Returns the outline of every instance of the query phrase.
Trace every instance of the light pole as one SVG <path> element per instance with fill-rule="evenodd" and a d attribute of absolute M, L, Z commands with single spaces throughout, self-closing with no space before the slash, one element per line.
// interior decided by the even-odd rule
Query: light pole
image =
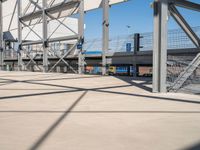
<path fill-rule="evenodd" d="M 131 26 L 130 25 L 126 25 L 127 31 L 128 36 L 130 33 Z"/>

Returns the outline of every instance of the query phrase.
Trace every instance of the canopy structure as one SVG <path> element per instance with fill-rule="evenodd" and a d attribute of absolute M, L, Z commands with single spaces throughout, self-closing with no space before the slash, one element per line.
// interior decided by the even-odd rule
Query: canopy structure
<path fill-rule="evenodd" d="M 13 0 L 7 0 L 7 1 L 3 3 L 3 15 L 3 31 L 6 32 L 6 31 L 10 31 L 15 39 L 19 38 L 18 37 L 18 27 L 17 8 L 17 3 L 13 2 Z M 69 26 L 69 28 L 70 28 L 77 33 L 78 31 L 78 27 L 77 29 L 78 23 L 78 22 L 77 18 L 68 17 L 67 19 L 58 19 L 61 21 L 65 24 Z M 31 30 L 27 27 L 25 27 L 23 28 L 22 39 L 31 41 L 39 40 L 38 36 L 37 36 L 32 32 L 29 31 Z M 55 38 L 60 37 L 64 35 L 73 35 L 73 33 L 68 29 L 67 29 L 63 26 L 59 26 L 59 27 L 54 33 L 51 38 Z M 37 21 L 38 23 L 34 25 L 33 21 L 32 20 L 32 24 L 29 24 L 29 27 L 33 28 L 35 32 L 37 32 L 38 35 L 42 37 L 42 19 L 37 19 Z M 48 29 L 48 33 L 51 34 L 58 26 L 59 24 L 60 23 L 55 20 L 51 20 L 47 23 L 49 24 Z M 8 10 L 4 8 L 12 8 Z M 25 11 L 26 7 L 22 10 Z M 30 11 L 31 9 L 32 8 L 27 9 Z M 23 2 L 25 2 L 24 0 Z M 32 5 L 31 7 L 33 7 Z M 34 29 L 33 27 L 34 26 Z"/>
<path fill-rule="evenodd" d="M 103 8 L 103 37 L 104 41 L 103 45 L 102 64 L 104 69 L 103 74 L 106 74 L 106 52 L 109 48 L 108 42 L 109 32 L 109 6 L 128 1 L 126 0 L 14 0 L 8 0 L 3 3 L 3 29 L 4 32 L 9 31 L 15 39 L 18 39 L 19 45 L 19 52 L 24 51 L 27 55 L 26 48 L 23 46 L 42 44 L 43 46 L 43 71 L 45 72 L 52 71 L 62 60 L 68 66 L 72 69 L 69 65 L 63 58 L 67 57 L 73 49 L 76 49 L 79 45 L 78 64 L 79 68 L 78 70 L 79 74 L 84 72 L 84 57 L 82 54 L 82 45 L 84 42 L 84 14 L 85 12 L 100 8 Z M 49 43 L 54 42 L 59 42 L 61 41 L 73 41 L 73 45 L 60 59 L 52 68 L 48 69 L 48 63 Z M 20 52 L 19 54 L 18 60 L 19 70 L 22 70 L 23 63 Z M 34 58 L 30 58 L 34 64 Z M 9 10 L 4 8 L 10 8 Z"/>
<path fill-rule="evenodd" d="M 62 61 L 75 72 L 68 62 L 64 60 L 74 49 L 78 49 L 78 71 L 80 74 L 84 73 L 84 68 L 85 64 L 84 59 L 84 53 L 82 49 L 84 42 L 84 16 L 85 12 L 95 9 L 102 8 L 103 12 L 102 29 L 103 27 L 102 40 L 102 74 L 106 75 L 107 60 L 106 54 L 109 48 L 109 6 L 112 5 L 127 1 L 129 0 L 14 0 L 0 1 L 0 13 L 1 17 L 0 22 L 0 32 L 1 36 L 0 49 L 1 50 L 0 63 L 1 69 L 3 65 L 3 31 L 10 31 L 13 35 L 13 37 L 18 39 L 19 44 L 18 65 L 19 70 L 22 70 L 23 62 L 22 63 L 21 51 L 27 52 L 23 47 L 29 45 L 41 44 L 43 49 L 43 71 L 47 72 L 51 71 Z M 167 26 L 169 15 L 173 18 L 187 35 L 196 47 L 200 50 L 200 40 L 177 8 L 178 7 L 200 12 L 200 4 L 186 0 L 154 0 L 153 6 L 154 12 L 154 32 L 153 65 L 153 92 L 167 92 L 166 79 L 166 74 L 167 42 L 167 33 L 168 29 Z M 48 69 L 48 63 L 49 43 L 59 41 L 75 41 L 71 47 L 63 56 L 59 56 L 59 60 L 52 68 Z M 171 89 L 175 90 L 182 85 L 186 78 L 188 78 L 198 64 L 200 64 L 200 55 L 197 56 L 188 67 L 185 72 L 182 73 Z M 37 65 L 31 56 L 30 60 Z M 3 23 L 3 29 L 1 28 Z"/>

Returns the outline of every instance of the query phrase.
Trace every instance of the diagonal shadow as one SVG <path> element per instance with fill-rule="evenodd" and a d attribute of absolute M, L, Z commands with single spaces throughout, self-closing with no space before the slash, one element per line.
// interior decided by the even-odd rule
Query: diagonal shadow
<path fill-rule="evenodd" d="M 13 80 L 13 79 L 4 79 L 4 78 L 0 78 L 0 80 L 2 80 L 9 83 L 8 83 L 0 85 L 0 86 L 8 85 L 8 84 L 14 84 L 14 83 L 18 83 L 18 82 L 25 82 L 25 81 L 29 81 L 29 80 Z M 58 76 L 58 75 L 49 75 L 49 76 L 47 76 L 47 77 Z M 41 74 L 41 75 L 46 75 L 46 74 Z M 34 78 L 34 79 L 37 79 L 38 77 Z M 33 75 L 30 75 L 30 76 L 33 76 Z M 42 77 L 39 75 L 39 77 Z M 6 78 L 7 76 L 5 76 Z M 21 75 L 20 76 L 21 76 Z M 0 76 L 1 77 L 1 76 Z M 46 76 L 45 76 L 46 77 Z"/>
<path fill-rule="evenodd" d="M 141 97 L 153 99 L 162 100 L 172 101 L 184 103 L 187 103 L 200 104 L 200 101 L 196 101 L 180 99 L 171 98 L 161 97 L 152 96 L 146 95 L 136 94 L 120 92 L 110 91 L 105 91 L 105 89 L 119 88 L 116 86 L 111 87 L 95 88 L 90 89 L 80 88 L 64 86 L 61 86 L 63 87 L 72 88 L 73 90 L 60 91 L 52 92 L 38 93 L 32 94 L 28 94 L 20 95 L 10 96 L 0 97 L 0 100 L 9 99 L 19 98 L 24 97 L 28 97 L 42 95 L 48 95 L 55 94 L 66 93 L 82 91 L 86 90 L 89 91 L 99 92 L 104 93 L 108 93 L 122 95 L 132 96 L 137 97 Z M 131 85 L 126 85 L 125 87 L 126 87 Z M 125 86 L 118 86 L 120 87 L 124 87 Z M 54 86 L 58 86 L 56 85 L 51 85 Z M 38 83 L 36 84 L 41 84 L 39 83 Z M 59 85 L 58 87 L 60 87 Z"/>
<path fill-rule="evenodd" d="M 128 84 L 130 85 L 125 85 L 115 86 L 111 86 L 96 88 L 91 88 L 85 89 L 87 88 L 81 88 L 70 86 L 61 85 L 53 84 L 46 83 L 34 82 L 30 81 L 26 80 L 28 81 L 24 80 L 26 81 L 11 80 L 11 81 L 16 83 L 17 82 L 25 83 L 30 84 L 41 85 L 53 87 L 66 88 L 80 90 L 91 90 L 106 89 L 112 89 L 116 88 L 129 87 L 133 85 Z"/>
<path fill-rule="evenodd" d="M 145 84 L 149 84 L 151 81 L 152 80 L 148 80 L 142 83 L 137 83 L 131 80 L 133 80 L 133 79 L 129 77 L 118 76 L 114 76 L 117 78 L 127 83 L 133 85 L 131 86 L 135 86 L 149 92 L 153 91 L 152 90 L 152 88 L 145 86 Z"/>
<path fill-rule="evenodd" d="M 120 92 L 109 91 L 101 90 L 93 90 L 97 92 L 108 93 L 115 94 L 124 95 L 137 97 L 141 97 L 153 99 L 162 100 L 172 101 L 185 103 L 200 104 L 200 101 L 187 100 L 181 99 L 170 98 L 162 97 L 151 96 L 145 95 L 135 94 Z"/>
<path fill-rule="evenodd" d="M 16 83 L 25 83 L 30 84 L 41 85 L 54 87 L 65 88 L 70 88 L 80 90 L 86 90 L 84 88 L 80 88 L 68 86 L 58 85 L 54 84 L 44 83 L 33 82 L 26 80 L 20 80 L 22 81 L 18 80 L 4 79 L 1 80 L 9 81 L 11 83 L 9 84 Z"/>
<path fill-rule="evenodd" d="M 196 143 L 198 144 L 195 144 L 187 148 L 183 148 L 182 150 L 200 150 L 200 143 Z"/>
<path fill-rule="evenodd" d="M 11 88 L 7 89 L 9 88 L 2 89 L 1 87 L 0 91 L 9 91 L 7 90 L 14 91 L 49 91 L 56 90 L 54 91 L 64 90 L 62 89 L 44 89 L 40 88 L 30 89 L 32 88 L 27 89 L 23 89 Z"/>
<path fill-rule="evenodd" d="M 105 76 L 93 76 L 89 77 L 81 77 L 67 78 L 62 78 L 50 79 L 46 79 L 32 80 L 26 80 L 29 81 L 52 81 L 65 80 L 75 80 L 84 79 L 97 78 L 102 78 Z"/>
<path fill-rule="evenodd" d="M 62 91 L 48 92 L 41 93 L 27 94 L 20 95 L 8 96 L 0 97 L 0 100 L 9 99 L 21 98 L 26 97 L 40 96 L 49 95 L 57 94 L 68 93 L 77 92 L 82 91 L 84 90 L 64 90 L 66 91 Z"/>
<path fill-rule="evenodd" d="M 7 83 L 11 82 L 9 81 L 2 81 L 4 82 L 0 82 L 0 84 Z"/>
<path fill-rule="evenodd" d="M 53 123 L 45 132 L 31 147 L 29 150 L 35 150 L 39 148 L 48 137 L 56 128 L 69 114 L 68 112 L 73 110 L 87 93 L 89 91 L 85 91 L 70 107 Z"/>
<path fill-rule="evenodd" d="M 63 74 L 58 74 L 54 75 L 56 74 L 49 74 L 43 73 L 37 74 L 39 73 L 36 74 L 32 75 L 34 74 L 29 74 L 27 75 L 23 74 L 23 77 L 33 77 L 31 76 L 36 77 L 41 77 L 42 76 L 49 77 L 61 75 Z M 22 77 L 22 75 L 21 74 L 17 75 L 16 74 L 12 75 L 8 74 L 10 75 L 7 74 L 7 75 L 0 76 L 0 78 L 5 77 Z"/>
<path fill-rule="evenodd" d="M 187 103 L 200 104 L 200 101 L 196 101 L 180 99 L 171 98 L 161 97 L 152 96 L 146 95 L 136 94 L 120 92 L 110 91 L 105 91 L 105 89 L 111 89 L 124 87 L 133 86 L 131 85 L 113 86 L 108 87 L 92 88 L 87 89 L 85 88 L 81 88 L 69 86 L 56 85 L 54 84 L 32 82 L 26 81 L 24 81 L 10 80 L 14 82 L 19 82 L 33 84 L 49 86 L 65 88 L 74 89 L 72 90 L 52 92 L 42 93 L 32 94 L 20 95 L 12 96 L 0 97 L 0 100 L 5 99 L 14 98 L 23 97 L 36 96 L 41 95 L 45 95 L 61 93 L 72 92 L 83 91 L 87 90 L 88 91 L 93 91 L 107 93 L 123 95 L 133 96 L 138 97 L 151 98 L 159 100 L 165 100 L 178 102 Z M 136 84 L 135 86 L 137 86 Z"/>
<path fill-rule="evenodd" d="M 133 85 L 127 85 L 113 86 L 102 87 L 96 88 L 82 88 L 71 86 L 58 85 L 54 84 L 44 83 L 33 82 L 27 81 L 22 81 L 25 83 L 32 84 L 41 85 L 54 87 L 65 88 L 71 89 L 82 90 L 91 90 L 106 89 L 112 89 L 116 88 L 129 87 Z"/>
<path fill-rule="evenodd" d="M 82 115 L 82 113 L 89 114 L 117 114 L 130 113 L 147 114 L 145 113 L 160 114 L 196 114 L 200 113 L 200 111 L 153 111 L 149 110 L 145 111 L 135 111 L 119 110 L 121 111 L 117 110 L 107 111 L 102 110 L 88 111 L 59 111 L 43 110 L 30 111 L 26 110 L 3 110 L 5 111 L 0 111 L 0 113 L 18 113 L 35 114 L 39 114 L 43 113 L 48 114 L 55 114 L 59 113 L 57 114 L 64 113 L 73 113 L 77 114 L 81 113 Z"/>
<path fill-rule="evenodd" d="M 7 83 L 3 84 L 0 85 L 1 86 L 7 85 L 15 83 L 18 83 L 14 81 L 7 81 Z"/>

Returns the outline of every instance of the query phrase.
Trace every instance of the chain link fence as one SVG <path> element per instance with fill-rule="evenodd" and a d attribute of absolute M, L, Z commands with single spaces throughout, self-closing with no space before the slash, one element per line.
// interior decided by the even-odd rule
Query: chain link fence
<path fill-rule="evenodd" d="M 168 30 L 168 49 L 176 49 L 174 50 L 180 49 L 195 48 L 195 46 L 184 32 L 183 30 L 179 29 Z M 127 43 L 131 43 L 132 47 L 132 52 L 134 48 L 134 35 L 132 34 L 130 35 L 123 35 L 115 37 L 111 37 L 109 41 L 109 51 L 112 52 L 126 52 L 126 45 Z M 140 47 L 141 45 L 140 51 L 149 51 L 153 50 L 153 33 L 151 32 L 147 33 L 141 33 L 140 36 L 141 36 L 140 41 Z M 97 39 L 86 40 L 84 45 L 84 49 L 88 51 L 101 51 L 102 49 L 102 39 L 100 38 L 95 38 Z M 197 35 L 200 35 L 200 26 L 192 28 Z"/>
<path fill-rule="evenodd" d="M 172 55 L 168 56 L 167 69 L 167 80 L 168 88 L 170 88 L 177 79 L 181 73 L 185 71 L 185 70 L 189 65 L 191 61 L 196 57 L 194 56 L 170 56 Z M 198 66 L 195 70 L 190 76 L 184 83 L 178 91 L 181 92 L 185 92 L 197 94 L 200 94 L 200 66 Z"/>

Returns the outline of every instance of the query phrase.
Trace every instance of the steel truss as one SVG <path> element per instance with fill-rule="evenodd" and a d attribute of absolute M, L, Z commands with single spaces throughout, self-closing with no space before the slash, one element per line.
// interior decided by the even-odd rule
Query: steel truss
<path fill-rule="evenodd" d="M 153 63 L 153 92 L 167 92 L 166 78 L 167 62 L 167 30 L 168 32 L 167 26 L 168 14 L 170 13 L 171 15 L 174 19 L 188 36 L 197 48 L 200 49 L 200 41 L 199 37 L 198 37 L 184 18 L 180 13 L 176 7 L 178 6 L 181 7 L 195 11 L 200 11 L 200 4 L 195 3 L 185 0 L 155 0 L 154 3 L 154 42 Z"/>
<path fill-rule="evenodd" d="M 18 0 L 18 15 L 19 19 L 18 24 L 18 40 L 20 44 L 19 46 L 18 61 L 18 66 L 19 70 L 22 70 L 23 63 L 21 53 L 22 50 L 27 51 L 22 47 L 29 45 L 42 44 L 43 50 L 43 71 L 45 72 L 52 71 L 62 60 L 68 67 L 73 68 L 63 59 L 68 56 L 71 51 L 75 49 L 77 45 L 82 45 L 84 41 L 84 0 L 65 0 L 59 4 L 53 5 L 55 0 L 52 0 L 52 3 L 47 7 L 47 0 L 43 0 L 42 6 L 39 5 L 37 1 L 30 0 L 23 14 L 21 4 L 22 0 Z M 167 58 L 167 25 L 168 15 L 170 14 L 180 26 L 183 30 L 188 36 L 197 48 L 200 49 L 200 39 L 195 33 L 184 18 L 180 13 L 176 7 L 181 7 L 195 11 L 200 11 L 200 4 L 195 3 L 187 0 L 154 0 L 154 40 L 153 69 L 153 92 L 167 92 L 166 82 Z M 62 25 L 69 29 L 68 26 L 63 24 L 59 19 L 60 18 L 67 17 L 76 13 L 78 14 L 78 33 L 72 36 L 68 36 L 56 38 L 51 38 L 51 34 L 48 38 L 47 32 L 48 21 L 52 20 L 56 20 Z M 71 40 L 73 39 L 77 41 L 70 50 L 65 53 L 62 57 L 58 56 L 60 59 L 52 68 L 48 69 L 48 61 L 49 43 L 59 41 Z M 109 0 L 103 0 L 103 24 L 103 45 L 102 64 L 103 68 L 102 73 L 104 76 L 106 73 L 106 52 L 108 51 L 109 43 Z M 36 41 L 26 42 L 22 39 L 22 31 L 23 27 L 27 27 L 31 30 L 29 31 L 34 33 L 38 36 L 40 40 Z M 3 38 L 2 23 L 3 21 L 1 16 L 0 23 L 0 44 L 1 50 L 0 64 L 1 70 L 3 65 Z M 83 74 L 84 70 L 84 57 L 81 47 L 78 57 L 79 58 L 78 65 L 79 67 L 78 72 Z M 33 22 L 34 19 L 38 19 L 37 23 L 43 23 L 43 35 L 41 38 L 34 30 L 35 25 Z M 30 6 L 34 4 L 35 8 L 32 13 L 27 13 Z M 62 11 L 66 10 L 74 8 L 71 13 L 63 14 Z M 34 61 L 34 57 L 32 57 L 27 53 L 30 58 L 30 62 L 25 66 L 29 65 L 31 62 L 36 65 Z M 2 17 L 2 2 L 5 2 L 1 0 L 0 3 L 0 14 Z"/>
<path fill-rule="evenodd" d="M 68 56 L 76 47 L 76 46 L 84 41 L 84 0 L 65 0 L 61 3 L 53 5 L 55 1 L 52 1 L 49 6 L 47 3 L 47 0 L 42 0 L 42 7 L 38 2 L 38 0 L 37 1 L 29 0 L 29 4 L 26 7 L 25 11 L 23 13 L 22 10 L 22 0 L 18 0 L 18 17 L 19 15 L 18 24 L 18 39 L 19 43 L 18 62 L 18 66 L 19 70 L 22 70 L 22 66 L 24 66 L 21 53 L 23 51 L 30 58 L 30 62 L 24 67 L 28 68 L 27 66 L 32 62 L 39 70 L 43 70 L 43 72 L 51 72 L 62 60 L 73 72 L 78 73 L 69 64 L 68 62 L 63 59 Z M 49 47 L 49 43 L 51 43 L 59 41 L 68 41 L 70 40 L 74 40 L 76 41 L 72 47 L 62 56 L 55 55 L 59 58 L 59 60 L 52 68 L 48 68 L 48 53 L 52 53 L 52 52 Z M 39 45 L 37 44 L 42 44 L 43 50 L 43 68 L 39 67 L 34 60 L 35 57 L 31 57 L 30 54 L 27 53 L 27 49 L 23 47 L 30 45 Z M 65 24 L 63 23 L 66 19 L 68 19 L 66 18 L 76 13 L 78 16 L 78 34 Z M 72 32 L 73 32 L 74 35 L 52 38 L 52 36 L 57 30 L 61 25 Z M 59 24 L 52 34 L 48 36 L 48 22 L 53 20 L 56 20 Z M 43 34 L 41 37 L 34 29 L 34 28 L 38 23 L 42 23 L 42 27 Z M 28 36 L 31 33 L 33 33 L 40 39 L 36 41 L 25 41 Z M 23 27 L 27 27 L 30 31 L 27 35 L 25 39 L 22 39 L 22 35 Z M 32 5 L 36 8 L 31 13 L 27 13 L 31 5 Z M 83 70 L 82 65 L 79 65 L 79 73 L 83 73 L 84 68 Z M 82 49 L 80 49 L 79 54 L 79 60 L 82 64 L 84 63 L 80 60 L 80 56 L 82 56 Z M 64 11 L 68 11 L 63 16 L 62 12 Z M 37 22 L 33 24 L 33 20 L 37 20 Z M 63 19 L 62 21 L 58 19 Z"/>
<path fill-rule="evenodd" d="M 39 0 L 29 0 L 29 2 L 22 13 L 22 0 L 16 0 L 16 3 L 8 30 L 9 32 L 14 15 L 16 9 L 17 9 L 18 23 L 18 40 L 19 44 L 18 53 L 18 69 L 20 72 L 24 68 L 29 69 L 29 65 L 33 64 L 40 70 L 44 72 L 51 72 L 62 60 L 73 72 L 77 73 L 69 64 L 65 59 L 77 46 L 77 45 L 83 45 L 84 39 L 84 0 L 63 0 L 63 2 L 58 4 L 54 4 L 56 0 L 51 0 L 48 6 L 47 0 L 42 0 L 42 7 L 40 3 L 39 5 Z M 102 38 L 103 42 L 102 49 L 102 74 L 105 75 L 107 74 L 106 66 L 107 66 L 106 58 L 107 52 L 109 49 L 109 0 L 102 0 L 103 14 L 103 20 L 102 24 L 103 30 Z M 68 52 L 65 53 L 62 57 L 58 56 L 59 60 L 52 68 L 48 68 L 48 53 L 52 53 L 49 47 L 49 43 L 60 41 L 67 41 L 69 40 L 75 40 L 77 41 Z M 42 45 L 43 51 L 43 68 L 39 67 L 34 60 L 36 56 L 31 56 L 31 51 L 27 52 L 26 46 L 37 45 Z M 78 14 L 78 34 L 71 29 L 65 24 L 63 23 L 67 18 L 73 14 Z M 65 27 L 69 30 L 74 33 L 74 35 L 66 36 L 62 37 L 52 38 L 52 36 L 61 25 Z M 78 60 L 78 72 L 80 74 L 84 73 L 85 59 L 82 49 L 79 49 Z M 48 36 L 48 21 L 55 20 L 59 22 L 58 26 L 51 35 Z M 34 28 L 38 23 L 42 23 L 43 27 L 43 34 L 41 37 Z M 33 33 L 40 39 L 35 41 L 26 41 L 27 37 L 32 33 Z M 26 65 L 23 61 L 22 52 L 26 54 L 30 60 Z M 22 32 L 25 27 L 29 29 L 29 33 L 22 40 Z M 3 53 L 3 49 L 0 51 L 1 56 L 0 63 L 0 68 L 2 68 L 4 64 Z M 0 44 L 2 48 L 4 47 L 3 44 L 3 31 L 1 31 L 2 39 Z M 31 6 L 35 6 L 31 13 L 30 10 Z M 0 7 L 5 0 L 1 0 Z M 67 10 L 72 10 L 65 13 L 61 13 Z M 3 21 L 1 16 L 0 24 Z M 62 21 L 59 19 L 63 18 Z"/>

